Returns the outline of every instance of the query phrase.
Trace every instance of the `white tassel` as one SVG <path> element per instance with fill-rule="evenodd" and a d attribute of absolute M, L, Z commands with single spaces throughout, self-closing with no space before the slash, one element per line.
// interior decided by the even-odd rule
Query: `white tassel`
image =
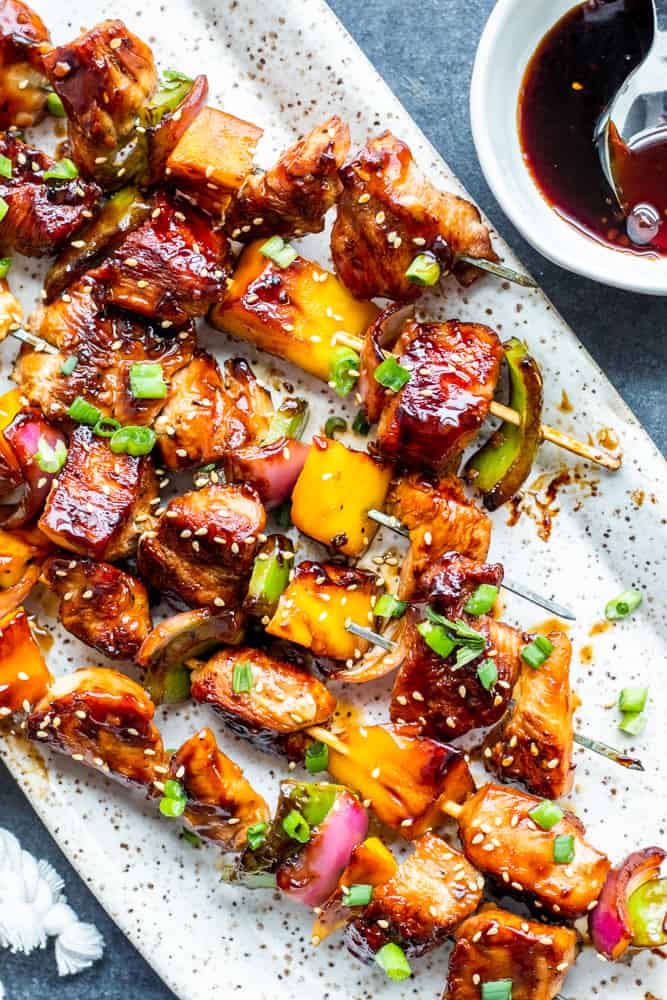
<path fill-rule="evenodd" d="M 55 953 L 59 975 L 63 976 L 75 974 L 90 967 L 93 963 L 102 957 L 104 949 L 103 939 L 97 928 L 90 924 L 77 922 L 65 928 L 55 941 Z"/>

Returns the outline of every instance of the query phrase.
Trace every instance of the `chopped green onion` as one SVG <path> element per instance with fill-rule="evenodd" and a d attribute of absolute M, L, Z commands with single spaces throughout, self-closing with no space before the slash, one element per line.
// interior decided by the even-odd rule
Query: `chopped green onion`
<path fill-rule="evenodd" d="M 162 399 L 167 395 L 168 389 L 167 383 L 164 381 L 162 365 L 158 362 L 138 362 L 131 365 L 129 372 L 130 387 L 133 397 L 137 399 Z"/>
<path fill-rule="evenodd" d="M 556 864 L 568 864 L 573 861 L 575 854 L 575 840 L 573 835 L 569 834 L 555 836 L 553 843 L 553 859 Z"/>
<path fill-rule="evenodd" d="M 235 664 L 233 669 L 232 684 L 233 692 L 237 694 L 251 691 L 253 684 L 253 676 L 251 663 L 247 661 L 242 661 Z"/>
<path fill-rule="evenodd" d="M 360 410 L 357 414 L 352 424 L 352 430 L 356 433 L 365 436 L 367 435 L 370 429 L 370 425 L 367 419 L 365 412 Z"/>
<path fill-rule="evenodd" d="M 481 633 L 473 629 L 465 622 L 461 619 L 457 619 L 453 622 L 445 619 L 448 628 L 453 635 L 467 643 L 473 643 L 482 648 L 485 646 L 486 642 L 485 636 Z M 430 608 L 427 611 L 427 616 L 436 615 Z"/>
<path fill-rule="evenodd" d="M 0 258 L 0 279 L 4 279 L 7 275 L 11 267 L 12 263 L 12 258 Z"/>
<path fill-rule="evenodd" d="M 184 787 L 179 781 L 173 779 L 169 779 L 164 782 L 164 788 L 163 792 L 164 796 L 174 799 L 185 799 L 187 798 Z"/>
<path fill-rule="evenodd" d="M 286 437 L 298 440 L 302 437 L 303 431 L 307 422 L 309 413 L 309 406 L 306 399 L 295 397 L 287 397 L 282 402 L 279 407 L 272 415 L 267 433 L 263 443 L 268 444 L 281 438 Z"/>
<path fill-rule="evenodd" d="M 129 425 L 118 429 L 110 439 L 110 448 L 115 453 L 126 453 L 135 457 L 146 455 L 152 451 L 156 441 L 156 435 L 150 427 Z"/>
<path fill-rule="evenodd" d="M 457 649 L 454 669 L 459 669 L 465 666 L 469 663 L 479 658 L 483 651 L 483 648 L 475 644 L 463 644 Z"/>
<path fill-rule="evenodd" d="M 78 169 L 70 158 L 64 158 L 57 162 L 50 168 L 44 172 L 43 179 L 48 180 L 52 179 L 59 180 L 69 180 L 77 178 L 79 175 Z"/>
<path fill-rule="evenodd" d="M 409 380 L 411 376 L 411 372 L 399 364 L 397 360 L 393 355 L 389 355 L 374 371 L 374 377 L 377 382 L 386 388 L 390 389 L 397 393 Z"/>
<path fill-rule="evenodd" d="M 310 838 L 310 826 L 303 816 L 297 810 L 291 810 L 284 819 L 282 824 L 284 832 L 292 839 L 300 843 L 304 844 L 308 842 Z"/>
<path fill-rule="evenodd" d="M 477 675 L 481 684 L 486 691 L 490 691 L 496 683 L 498 679 L 497 667 L 495 661 L 491 658 L 486 658 L 479 665 L 477 669 Z"/>
<path fill-rule="evenodd" d="M 259 609 L 263 609 L 263 613 L 273 614 L 277 606 L 280 597 L 288 585 L 291 566 L 290 557 L 291 553 L 285 553 L 281 551 L 278 540 L 272 539 L 258 554 L 254 561 L 253 568 L 247 590 L 247 600 L 253 609 L 259 613 Z"/>
<path fill-rule="evenodd" d="M 371 902 L 373 891 L 373 886 L 369 884 L 363 884 L 355 883 L 350 886 L 348 891 L 344 892 L 344 896 L 343 900 L 346 906 L 350 907 L 357 906 L 364 906 Z"/>
<path fill-rule="evenodd" d="M 535 639 L 525 646 L 521 652 L 521 657 L 528 665 L 534 669 L 539 669 L 546 661 L 554 648 L 553 645 L 547 637 L 538 634 Z"/>
<path fill-rule="evenodd" d="M 618 620 L 626 617 L 631 614 L 641 605 L 643 597 L 642 593 L 635 589 L 628 589 L 607 603 L 605 610 L 605 615 L 608 620 Z"/>
<path fill-rule="evenodd" d="M 619 709 L 623 712 L 642 712 L 646 704 L 648 693 L 648 687 L 637 687 L 635 688 L 626 688 L 622 689 L 619 696 L 618 705 Z"/>
<path fill-rule="evenodd" d="M 311 773 L 318 773 L 328 768 L 329 749 L 326 744 L 320 742 L 316 742 L 308 746 L 305 753 L 305 765 L 307 770 Z"/>
<path fill-rule="evenodd" d="M 347 430 L 347 423 L 342 417 L 334 416 L 336 417 L 331 417 L 326 421 L 325 428 L 325 436 L 328 438 L 334 438 L 336 431 L 343 431 Z"/>
<path fill-rule="evenodd" d="M 378 598 L 373 609 L 373 614 L 378 617 L 387 618 L 399 618 L 403 616 L 408 606 L 407 602 L 401 601 L 396 598 L 391 594 L 385 593 Z"/>
<path fill-rule="evenodd" d="M 78 364 L 78 359 L 76 355 L 70 355 L 66 360 L 61 367 L 60 371 L 62 375 L 67 376 L 71 375 L 74 371 Z"/>
<path fill-rule="evenodd" d="M 274 236 L 265 242 L 259 249 L 261 253 L 280 267 L 285 268 L 291 265 L 298 256 L 297 251 L 287 242 L 281 236 Z"/>
<path fill-rule="evenodd" d="M 481 1000 L 512 1000 L 512 992 L 513 982 L 510 978 L 501 980 L 488 982 L 481 984 Z"/>
<path fill-rule="evenodd" d="M 564 813 L 560 806 L 555 802 L 548 800 L 543 800 L 528 813 L 531 819 L 544 830 L 549 830 L 555 826 L 562 820 Z"/>
<path fill-rule="evenodd" d="M 194 848 L 198 848 L 202 846 L 203 842 L 201 838 L 196 833 L 183 827 L 180 834 L 181 837 Z"/>
<path fill-rule="evenodd" d="M 6 178 L 10 179 L 12 176 L 13 165 L 11 159 L 1 154 L 0 155 L 0 176 Z"/>
<path fill-rule="evenodd" d="M 389 942 L 382 947 L 375 955 L 375 960 L 385 973 L 389 979 L 396 981 L 401 981 L 411 976 L 412 971 L 402 948 L 393 942 Z"/>
<path fill-rule="evenodd" d="M 163 797 L 160 801 L 159 806 L 160 812 L 165 816 L 171 818 L 177 818 L 183 815 L 187 802 L 186 798 L 180 799 L 167 797 Z"/>
<path fill-rule="evenodd" d="M 151 125 L 157 125 L 167 113 L 175 111 L 182 102 L 192 88 L 193 80 L 180 72 L 172 70 L 165 70 L 159 84 L 159 88 L 151 99 L 147 109 L 147 115 Z"/>
<path fill-rule="evenodd" d="M 102 416 L 95 425 L 93 429 L 94 433 L 98 436 L 111 438 L 121 427 L 120 422 L 114 418 Z"/>
<path fill-rule="evenodd" d="M 79 423 L 95 426 L 103 415 L 97 407 L 87 402 L 82 396 L 77 396 L 67 411 L 68 416 Z"/>
<path fill-rule="evenodd" d="M 417 625 L 417 630 L 429 647 L 440 656 L 444 658 L 448 657 L 456 647 L 456 643 L 449 635 L 443 626 L 427 622 L 422 622 Z"/>
<path fill-rule="evenodd" d="M 247 842 L 250 849 L 254 851 L 263 845 L 266 841 L 266 831 L 268 828 L 268 822 L 259 822 L 250 826 L 247 831 Z"/>
<path fill-rule="evenodd" d="M 434 256 L 429 253 L 421 253 L 416 256 L 408 268 L 405 272 L 405 277 L 413 283 L 423 286 L 433 286 L 439 281 L 441 274 L 441 270 L 440 265 Z"/>
<path fill-rule="evenodd" d="M 361 360 L 359 355 L 348 347 L 340 346 L 335 348 L 330 352 L 328 385 L 340 396 L 344 397 L 352 390 L 359 376 Z"/>
<path fill-rule="evenodd" d="M 56 443 L 55 448 L 51 447 L 43 435 L 39 437 L 38 450 L 34 456 L 36 463 L 42 471 L 53 474 L 58 473 L 65 463 L 67 456 L 67 449 L 63 441 L 59 439 Z"/>
<path fill-rule="evenodd" d="M 623 714 L 622 722 L 619 725 L 619 729 L 628 735 L 637 736 L 642 732 L 646 724 L 646 716 L 641 712 L 627 712 Z"/>
<path fill-rule="evenodd" d="M 500 590 L 497 586 L 488 584 L 481 584 L 468 599 L 464 606 L 463 610 L 467 613 L 476 616 L 486 614 L 492 609 Z"/>
<path fill-rule="evenodd" d="M 46 106 L 49 114 L 54 117 L 62 118 L 66 117 L 65 109 L 61 98 L 54 92 L 50 92 L 47 97 Z"/>
<path fill-rule="evenodd" d="M 2 222 L 6 216 L 9 209 L 9 206 L 7 202 L 4 198 L 0 197 L 0 222 Z"/>
<path fill-rule="evenodd" d="M 290 794 L 291 799 L 296 803 L 306 821 L 311 828 L 317 826 L 324 820 L 331 810 L 336 799 L 337 790 L 335 786 L 324 783 L 318 784 L 304 784 L 296 785 Z"/>

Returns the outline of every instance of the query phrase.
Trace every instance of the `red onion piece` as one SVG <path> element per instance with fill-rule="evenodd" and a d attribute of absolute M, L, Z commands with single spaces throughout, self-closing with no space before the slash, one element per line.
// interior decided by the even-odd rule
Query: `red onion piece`
<path fill-rule="evenodd" d="M 60 441 L 67 447 L 67 439 L 63 433 L 50 425 L 37 409 L 26 409 L 19 412 L 4 431 L 4 436 L 17 459 L 23 482 L 23 494 L 15 504 L 0 505 L 0 527 L 8 529 L 22 527 L 34 519 L 43 507 L 53 481 L 57 474 L 43 471 L 35 460 L 42 437 L 53 450 Z"/>
<path fill-rule="evenodd" d="M 256 490 L 262 502 L 267 510 L 275 509 L 290 497 L 297 479 L 304 465 L 310 446 L 294 439 L 282 437 L 266 445 L 253 445 L 230 452 L 225 458 L 225 475 L 228 482 L 246 482 Z"/>
<path fill-rule="evenodd" d="M 658 877 L 659 869 L 666 855 L 665 851 L 658 847 L 651 847 L 629 854 L 623 863 L 610 871 L 604 884 L 596 906 L 589 916 L 589 929 L 592 941 L 597 951 L 609 960 L 618 960 L 632 943 L 633 933 L 628 911 L 628 901 L 633 892 L 646 882 Z"/>
<path fill-rule="evenodd" d="M 360 376 L 357 385 L 357 391 L 362 399 L 366 418 L 370 424 L 378 423 L 386 398 L 386 390 L 374 377 L 375 370 L 383 361 L 385 357 L 384 351 L 392 348 L 408 319 L 414 317 L 414 306 L 401 303 L 393 303 L 379 314 L 374 323 L 370 326 L 365 334 L 361 356 Z"/>

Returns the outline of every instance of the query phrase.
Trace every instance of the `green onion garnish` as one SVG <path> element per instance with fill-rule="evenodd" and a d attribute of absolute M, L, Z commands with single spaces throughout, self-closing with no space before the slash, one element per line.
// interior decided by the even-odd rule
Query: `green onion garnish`
<path fill-rule="evenodd" d="M 95 426 L 103 415 L 97 407 L 87 402 L 82 396 L 77 396 L 67 411 L 68 416 L 79 423 Z"/>
<path fill-rule="evenodd" d="M 66 117 L 65 109 L 61 98 L 54 92 L 50 92 L 47 97 L 46 107 L 49 114 L 54 117 L 62 118 Z"/>
<path fill-rule="evenodd" d="M 102 416 L 95 425 L 93 429 L 94 433 L 99 436 L 111 438 L 121 427 L 120 422 L 114 418 Z"/>
<path fill-rule="evenodd" d="M 111 450 L 115 453 L 126 453 L 134 457 L 142 456 L 151 453 L 157 439 L 155 433 L 150 427 L 128 425 L 117 430 L 109 440 Z"/>
<path fill-rule="evenodd" d="M 479 665 L 477 669 L 477 675 L 480 682 L 486 691 L 490 691 L 497 681 L 498 677 L 497 667 L 495 661 L 491 658 L 486 658 Z"/>
<path fill-rule="evenodd" d="M 4 198 L 0 197 L 0 222 L 2 222 L 6 216 L 9 209 L 9 206 L 7 202 Z"/>
<path fill-rule="evenodd" d="M 538 634 L 535 639 L 525 646 L 521 652 L 521 657 L 528 665 L 534 669 L 539 669 L 548 658 L 554 648 L 553 645 L 547 637 Z"/>
<path fill-rule="evenodd" d="M 623 712 L 642 712 L 646 704 L 648 693 L 648 687 L 626 688 L 622 689 L 619 696 L 618 705 L 619 709 Z"/>
<path fill-rule="evenodd" d="M 158 362 L 138 362 L 131 365 L 129 372 L 130 388 L 133 397 L 137 399 L 162 399 L 167 395 L 168 389 L 167 383 L 164 381 L 162 365 Z"/>
<path fill-rule="evenodd" d="M 433 286 L 439 281 L 441 274 L 441 270 L 440 265 L 434 256 L 429 253 L 421 253 L 416 256 L 408 268 L 405 272 L 405 277 L 410 281 L 421 286 Z"/>
<path fill-rule="evenodd" d="M 165 70 L 159 84 L 159 88 L 150 101 L 147 107 L 146 112 L 151 125 L 157 125 L 167 113 L 175 111 L 182 102 L 192 88 L 193 80 L 180 72 L 172 70 Z"/>
<path fill-rule="evenodd" d="M 396 944 L 391 942 L 384 945 L 375 955 L 375 960 L 385 973 L 389 979 L 396 981 L 401 981 L 411 976 L 412 971 L 402 948 Z"/>
<path fill-rule="evenodd" d="M 348 347 L 340 346 L 331 350 L 329 361 L 328 383 L 340 397 L 344 397 L 352 390 L 359 376 L 361 360 L 359 355 Z"/>
<path fill-rule="evenodd" d="M 319 742 L 315 742 L 307 747 L 305 754 L 305 765 L 307 770 L 311 773 L 318 773 L 324 770 L 328 767 L 329 749 L 326 744 Z"/>
<path fill-rule="evenodd" d="M 364 411 L 359 411 L 356 416 L 352 424 L 352 429 L 355 433 L 366 436 L 371 428 Z"/>
<path fill-rule="evenodd" d="M 187 803 L 187 796 L 184 787 L 179 781 L 173 779 L 169 779 L 164 782 L 163 796 L 159 804 L 160 812 L 165 816 L 171 818 L 176 818 L 182 816 L 185 810 Z"/>
<path fill-rule="evenodd" d="M 310 838 L 310 826 L 303 816 L 297 810 L 291 810 L 284 819 L 282 824 L 284 832 L 291 838 L 300 843 L 304 844 L 308 842 Z"/>
<path fill-rule="evenodd" d="M 179 781 L 173 779 L 169 779 L 164 782 L 164 791 L 163 793 L 166 797 L 178 799 L 186 798 L 184 787 Z"/>
<path fill-rule="evenodd" d="M 385 618 L 399 618 L 403 616 L 408 606 L 407 602 L 399 600 L 391 594 L 385 593 L 378 598 L 373 609 L 373 614 L 378 617 Z"/>
<path fill-rule="evenodd" d="M 61 367 L 60 371 L 63 376 L 67 376 L 71 375 L 74 371 L 78 364 L 78 359 L 76 355 L 70 355 L 66 360 Z"/>
<path fill-rule="evenodd" d="M 194 848 L 198 848 L 202 846 L 203 842 L 199 836 L 192 831 L 184 827 L 183 827 L 180 834 L 181 837 Z"/>
<path fill-rule="evenodd" d="M 355 883 L 350 886 L 348 892 L 344 892 L 343 900 L 346 906 L 350 907 L 357 906 L 364 906 L 371 902 L 373 891 L 373 887 L 369 884 L 359 884 Z"/>
<path fill-rule="evenodd" d="M 446 658 L 452 653 L 456 646 L 455 642 L 449 635 L 444 627 L 427 621 L 417 624 L 417 630 L 429 647 L 441 657 Z"/>
<path fill-rule="evenodd" d="M 528 813 L 531 819 L 544 830 L 549 830 L 555 826 L 562 820 L 564 813 L 560 806 L 555 802 L 548 800 L 543 800 Z"/>
<path fill-rule="evenodd" d="M 38 449 L 34 456 L 36 463 L 42 471 L 53 474 L 58 473 L 64 465 L 67 457 L 67 449 L 63 441 L 59 439 L 56 443 L 55 448 L 50 446 L 43 434 L 39 439 L 38 445 Z"/>
<path fill-rule="evenodd" d="M 607 603 L 605 610 L 605 616 L 609 621 L 618 620 L 626 617 L 631 614 L 641 605 L 643 596 L 641 592 L 635 589 L 628 589 Z"/>
<path fill-rule="evenodd" d="M 409 370 L 400 365 L 396 358 L 391 354 L 374 370 L 374 377 L 377 382 L 383 386 L 397 393 L 409 381 L 411 374 Z"/>
<path fill-rule="evenodd" d="M 347 423 L 343 418 L 336 416 L 330 418 L 326 421 L 325 428 L 325 436 L 328 438 L 334 438 L 336 431 L 343 431 L 347 430 Z"/>
<path fill-rule="evenodd" d="M 12 176 L 13 165 L 11 159 L 1 154 L 0 155 L 0 176 L 6 178 L 10 179 Z"/>
<path fill-rule="evenodd" d="M 79 175 L 78 169 L 71 159 L 64 158 L 57 162 L 50 168 L 44 172 L 43 176 L 44 180 L 48 180 L 52 179 L 59 180 L 69 180 L 77 178 Z"/>
<path fill-rule="evenodd" d="M 0 258 L 0 279 L 4 279 L 7 275 L 11 267 L 12 263 L 12 258 Z"/>
<path fill-rule="evenodd" d="M 266 832 L 268 828 L 268 822 L 259 822 L 250 826 L 247 831 L 247 842 L 250 849 L 254 851 L 263 845 L 266 841 Z"/>
<path fill-rule="evenodd" d="M 481 1000 L 512 1000 L 512 992 L 513 982 L 510 978 L 501 980 L 488 982 L 481 984 Z"/>
<path fill-rule="evenodd" d="M 281 236 L 274 236 L 269 239 L 259 248 L 261 253 L 280 267 L 285 268 L 291 265 L 298 256 L 297 251 L 287 242 Z"/>
<path fill-rule="evenodd" d="M 646 724 L 646 716 L 641 712 L 627 712 L 623 714 L 622 722 L 619 725 L 619 729 L 628 735 L 637 736 L 642 732 Z"/>
<path fill-rule="evenodd" d="M 492 609 L 500 590 L 497 586 L 488 584 L 481 584 L 468 599 L 463 609 L 467 613 L 476 616 L 486 614 Z"/>
<path fill-rule="evenodd" d="M 568 864 L 574 859 L 575 853 L 575 843 L 574 836 L 570 834 L 556 836 L 553 842 L 553 859 L 556 864 Z"/>
<path fill-rule="evenodd" d="M 247 661 L 242 661 L 235 664 L 233 669 L 232 684 L 233 692 L 237 694 L 249 692 L 252 688 L 253 684 L 253 676 L 251 663 Z"/>

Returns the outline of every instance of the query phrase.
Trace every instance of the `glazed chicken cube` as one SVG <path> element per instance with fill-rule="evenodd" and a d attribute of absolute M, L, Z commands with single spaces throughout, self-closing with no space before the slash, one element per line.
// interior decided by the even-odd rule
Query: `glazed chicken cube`
<path fill-rule="evenodd" d="M 215 841 L 224 851 L 238 851 L 246 846 L 248 828 L 256 824 L 269 821 L 270 814 L 266 802 L 252 787 L 244 776 L 241 768 L 218 748 L 215 737 L 210 729 L 204 728 L 188 739 L 172 756 L 169 777 L 182 785 L 188 800 L 183 817 L 192 829 L 204 838 Z"/>
<path fill-rule="evenodd" d="M 465 802 L 458 817 L 460 839 L 466 856 L 471 863 L 508 889 L 534 897 L 537 906 L 542 907 L 566 919 L 576 919 L 594 907 L 611 865 L 607 857 L 584 840 L 585 829 L 580 819 L 566 811 L 557 823 L 545 829 L 530 815 L 544 800 L 509 787 L 490 783 L 481 788 Z M 554 841 L 557 836 L 573 837 L 574 857 L 568 864 L 559 864 L 554 859 Z"/>
<path fill-rule="evenodd" d="M 415 844 L 415 850 L 399 867 L 389 880 L 374 888 L 371 901 L 346 928 L 345 941 L 350 951 L 362 961 L 371 962 L 379 950 L 390 941 L 398 944 L 409 957 L 422 955 L 442 942 L 463 919 L 473 913 L 481 899 L 484 880 L 460 852 L 432 833 L 425 833 Z"/>
<path fill-rule="evenodd" d="M 554 648 L 544 663 L 536 670 L 524 662 L 514 691 L 514 704 L 509 714 L 487 738 L 483 754 L 485 765 L 503 779 L 517 780 L 523 783 L 535 794 L 551 799 L 561 798 L 571 790 L 574 772 L 572 761 L 574 701 L 568 676 L 573 647 L 569 639 L 563 632 L 552 632 L 547 636 Z"/>
<path fill-rule="evenodd" d="M 258 543 L 258 536 L 263 532 L 266 521 L 265 512 L 255 492 L 245 485 L 210 485 L 200 490 L 189 492 L 172 500 L 160 518 L 156 530 L 145 533 L 141 538 L 138 555 L 139 572 L 152 586 L 192 607 L 218 608 L 239 606 L 244 599 Z"/>
<path fill-rule="evenodd" d="M 359 298 L 384 297 L 397 300 L 412 300 L 420 293 L 420 287 L 412 283 L 405 274 L 417 253 L 432 253 L 446 270 L 453 266 L 458 279 L 466 284 L 479 272 L 464 265 L 456 265 L 457 254 L 497 260 L 490 241 L 489 231 L 476 207 L 463 198 L 437 190 L 424 176 L 413 160 L 409 147 L 387 130 L 373 139 L 340 171 L 343 187 L 331 241 L 332 254 L 336 270 L 347 287 Z"/>
<path fill-rule="evenodd" d="M 65 294 L 47 305 L 39 305 L 28 317 L 28 329 L 37 336 L 47 341 L 67 356 L 75 350 L 81 342 L 87 340 L 93 330 L 97 337 L 97 331 L 102 320 L 103 312 L 102 291 L 99 285 L 86 276 L 70 286 Z"/>
<path fill-rule="evenodd" d="M 64 627 L 79 639 L 112 659 L 133 660 L 152 626 L 148 597 L 145 586 L 138 579 L 112 565 L 87 559 L 72 559 L 53 557 L 47 560 L 42 571 L 42 581 L 61 599 L 59 615 Z"/>
<path fill-rule="evenodd" d="M 96 184 L 77 178 L 69 179 L 45 178 L 45 174 L 54 168 L 55 162 L 50 156 L 27 144 L 15 133 L 0 133 L 0 154 L 11 161 L 11 177 L 0 176 L 0 197 L 6 202 L 8 209 L 0 224 L 0 251 L 6 256 L 11 250 L 34 258 L 55 254 L 59 246 L 71 237 L 83 222 L 90 217 L 100 192 Z"/>
<path fill-rule="evenodd" d="M 108 20 L 97 25 L 68 44 L 52 49 L 44 58 L 45 69 L 52 86 L 62 101 L 68 117 L 68 136 L 73 158 L 85 176 L 92 178 L 106 190 L 120 187 L 145 169 L 146 149 L 143 135 L 137 131 L 143 108 L 156 89 L 158 80 L 152 51 L 119 20 Z"/>
<path fill-rule="evenodd" d="M 95 435 L 89 426 L 80 425 L 72 433 L 66 462 L 51 490 L 39 523 L 42 532 L 57 545 L 93 559 L 112 561 L 126 557 L 134 552 L 140 532 L 151 515 L 151 502 L 158 494 L 157 478 L 149 456 L 137 457 L 112 452 L 106 439 Z"/>
<path fill-rule="evenodd" d="M 338 173 L 349 151 L 350 137 L 348 126 L 335 114 L 281 154 L 276 164 L 264 173 L 250 174 L 230 209 L 226 221 L 226 230 L 233 238 L 246 242 L 263 235 L 295 236 L 323 231 L 325 214 L 336 202 L 342 189 Z"/>
<path fill-rule="evenodd" d="M 428 601 L 437 612 L 453 619 L 460 618 L 467 602 L 480 585 L 499 587 L 503 578 L 503 565 L 478 562 L 456 552 L 448 552 L 436 559 L 418 579 L 413 598 Z"/>
<path fill-rule="evenodd" d="M 464 921 L 457 929 L 454 936 L 455 945 L 450 959 L 447 986 L 442 1000 L 479 1000 L 482 984 L 508 980 L 512 983 L 512 1000 L 553 1000 L 560 991 L 569 970 L 574 963 L 577 952 L 577 935 L 571 928 L 555 925 L 544 925 L 491 905 Z"/>
<path fill-rule="evenodd" d="M 126 676 L 112 669 L 89 667 L 58 677 L 30 714 L 27 723 L 27 735 L 31 739 L 124 782 L 148 787 L 154 795 L 153 785 L 163 777 L 167 761 L 160 734 L 153 722 L 154 706 L 141 686 Z"/>
<path fill-rule="evenodd" d="M 191 693 L 193 700 L 211 705 L 233 732 L 251 741 L 262 749 L 286 754 L 289 759 L 302 760 L 307 740 L 302 733 L 307 727 L 324 723 L 332 716 L 336 706 L 336 700 L 318 679 L 287 662 L 247 647 L 220 651 L 192 673 Z"/>
<path fill-rule="evenodd" d="M 7 129 L 12 126 L 22 129 L 38 124 L 44 114 L 48 92 L 48 85 L 44 72 L 42 57 L 51 48 L 49 32 L 40 18 L 34 11 L 20 0 L 1 0 L 0 10 L 0 129 Z"/>

